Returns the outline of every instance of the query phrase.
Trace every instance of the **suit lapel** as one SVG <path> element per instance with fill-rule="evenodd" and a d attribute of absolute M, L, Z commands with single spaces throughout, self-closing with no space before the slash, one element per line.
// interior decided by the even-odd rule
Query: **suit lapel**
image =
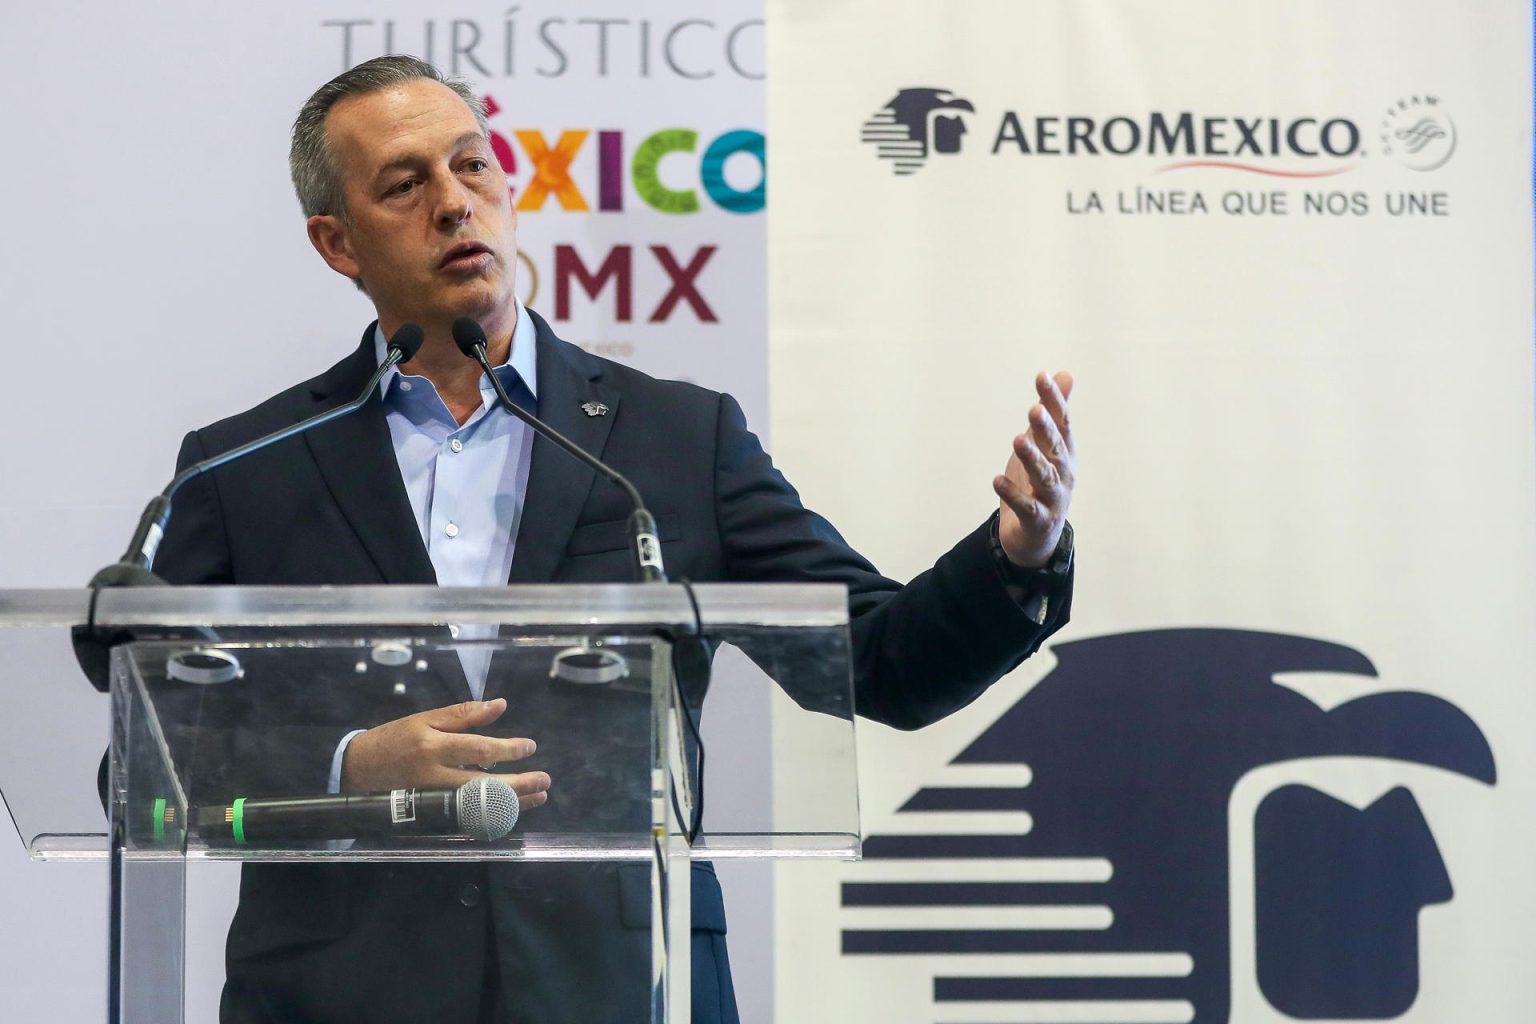
<path fill-rule="evenodd" d="M 552 580 L 597 474 L 541 436 L 535 438 L 523 514 L 516 541 L 509 583 L 544 583 Z M 575 347 L 558 339 L 541 317 L 529 311 L 538 335 L 538 412 L 543 421 L 589 453 L 600 458 L 618 411 L 619 395 L 601 382 L 602 365 Z M 605 415 L 589 416 L 580 408 L 587 402 L 600 402 L 609 409 Z"/>
<path fill-rule="evenodd" d="M 395 455 L 382 403 L 376 392 L 360 410 L 303 434 L 331 495 L 387 584 L 436 584 L 435 573 L 418 530 Z M 303 414 L 308 416 L 353 400 L 374 370 L 373 325 L 369 326 L 358 351 L 317 380 L 312 387 L 313 407 Z"/>

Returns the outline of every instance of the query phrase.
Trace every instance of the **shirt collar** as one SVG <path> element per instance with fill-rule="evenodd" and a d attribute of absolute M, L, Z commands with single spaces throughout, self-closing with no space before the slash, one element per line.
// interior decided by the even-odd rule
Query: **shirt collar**
<path fill-rule="evenodd" d="M 536 330 L 529 315 L 520 300 L 515 298 L 517 316 L 508 359 L 494 368 L 505 386 L 510 387 L 509 373 L 516 373 L 530 394 L 537 399 L 537 381 Z M 381 395 L 388 396 L 401 376 L 407 375 L 396 365 L 390 369 L 381 381 L 379 390 Z M 387 353 L 387 340 L 380 325 L 375 324 L 374 337 L 376 361 L 382 363 Z M 490 387 L 482 378 L 482 388 Z"/>

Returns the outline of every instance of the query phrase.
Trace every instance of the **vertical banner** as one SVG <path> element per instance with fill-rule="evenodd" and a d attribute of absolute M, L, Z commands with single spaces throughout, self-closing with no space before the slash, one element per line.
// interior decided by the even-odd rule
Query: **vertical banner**
<path fill-rule="evenodd" d="M 900 1024 L 1023 1021 L 1529 1021 L 1536 995 L 1528 964 L 1536 915 L 1536 744 L 1532 353 L 1531 16 L 1529 5 L 1413 2 L 953 4 L 860 1 L 831 5 L 769 3 L 773 208 L 769 230 L 775 455 L 806 497 L 892 575 L 912 576 L 990 512 L 990 482 L 1025 423 L 1036 370 L 1074 370 L 1073 421 L 1080 453 L 1074 621 L 1040 653 L 964 711 L 917 735 L 860 726 L 865 862 L 851 866 L 780 868 L 777 996 L 783 1021 Z M 776 721 L 780 758 L 793 757 L 793 720 Z"/>
<path fill-rule="evenodd" d="M 0 268 L 6 287 L 11 388 L 0 418 L 8 444 L 0 527 L 0 587 L 77 586 L 119 555 L 145 502 L 167 482 L 184 432 L 234 413 L 323 370 L 355 348 L 372 306 L 312 252 L 288 177 L 289 126 L 308 94 L 347 67 L 383 53 L 413 53 L 470 82 L 486 98 L 494 150 L 508 173 L 519 215 L 519 295 L 569 341 L 655 374 L 732 392 L 761 428 L 766 420 L 764 34 L 760 0 L 635 5 L 612 0 L 508 4 L 357 0 L 234 6 L 168 0 L 154 4 L 22 4 L 6 15 L 12 57 L 2 74 L 11 105 L 9 158 L 0 173 L 14 202 Z M 106 870 L 29 865 L 19 842 L 0 837 L 0 892 L 11 923 L 0 932 L 0 1002 L 11 1019 L 93 1019 L 105 1012 Z M 223 930 L 233 906 L 234 872 L 200 868 L 193 878 L 188 1020 L 213 1020 L 223 968 Z M 737 740 L 733 724 L 766 719 L 767 694 L 724 687 L 707 727 L 712 743 L 748 754 L 711 761 L 711 792 L 768 802 L 759 741 Z M 744 947 L 743 1000 L 768 1004 L 768 894 L 766 880 L 734 897 L 733 942 Z M 62 716 L 108 741 L 108 707 L 82 680 L 59 680 Z M 94 802 L 95 761 L 59 787 Z"/>

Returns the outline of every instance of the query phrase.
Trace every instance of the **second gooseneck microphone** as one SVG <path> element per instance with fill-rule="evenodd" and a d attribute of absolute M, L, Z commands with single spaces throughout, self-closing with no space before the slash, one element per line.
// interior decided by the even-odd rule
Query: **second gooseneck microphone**
<path fill-rule="evenodd" d="M 425 339 L 422 327 L 408 322 L 397 329 L 389 343 L 386 357 L 356 399 L 192 465 L 181 471 L 145 508 L 126 551 L 118 561 L 97 571 L 87 585 L 92 592 L 87 624 L 71 628 L 74 651 L 83 672 L 98 690 L 107 692 L 110 648 L 127 637 L 122 633 L 108 634 L 96 626 L 96 595 L 104 588 L 164 585 L 165 581 L 152 572 L 154 560 L 172 513 L 173 499 L 179 489 L 193 478 L 246 455 L 362 408 L 373 394 L 379 382 L 391 368 L 414 357 Z M 210 630 L 197 630 L 209 640 L 217 639 Z"/>
<path fill-rule="evenodd" d="M 667 582 L 655 521 L 634 485 L 625 477 L 513 402 L 489 361 L 487 336 L 480 323 L 469 317 L 460 317 L 452 324 L 452 335 L 456 344 L 464 355 L 477 361 L 488 378 L 503 409 L 525 422 L 531 429 L 624 490 L 635 506 L 629 520 L 633 562 L 639 582 Z"/>
<path fill-rule="evenodd" d="M 183 470 L 147 506 L 127 550 L 118 564 L 150 570 L 170 515 L 174 495 L 185 483 L 202 474 L 255 451 L 355 411 L 365 404 L 389 369 L 410 360 L 420 348 L 425 337 L 421 326 L 407 322 L 399 328 L 389 342 L 387 355 L 356 399 L 192 465 Z"/>

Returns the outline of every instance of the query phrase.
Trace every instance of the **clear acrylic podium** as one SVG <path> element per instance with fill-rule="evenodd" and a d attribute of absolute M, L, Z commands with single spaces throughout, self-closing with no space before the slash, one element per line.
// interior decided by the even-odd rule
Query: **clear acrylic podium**
<path fill-rule="evenodd" d="M 649 874 L 649 905 L 636 901 L 650 940 L 627 943 L 629 962 L 610 965 L 624 1020 L 657 1024 L 689 1019 L 689 862 L 698 858 L 858 857 L 859 830 L 845 590 L 826 585 L 649 585 L 530 586 L 487 589 L 420 587 L 148 588 L 99 591 L 94 626 L 129 639 L 112 653 L 110 705 L 84 681 L 71 653 L 70 629 L 89 620 L 91 595 L 83 590 L 0 590 L 0 793 L 33 860 L 110 862 L 113 879 L 110 998 L 114 1021 L 161 1024 L 183 1020 L 187 863 L 199 860 L 265 863 L 518 862 L 527 873 L 574 863 L 628 865 L 631 879 Z M 343 737 L 405 716 L 466 701 L 482 678 L 484 699 L 506 698 L 507 711 L 479 733 L 534 738 L 539 750 L 524 762 L 462 767 L 494 774 L 540 770 L 552 777 L 549 803 L 523 812 L 509 835 L 489 842 L 417 822 L 413 804 L 401 796 L 318 836 L 259 815 L 267 800 L 321 797 L 334 792 L 338 744 Z M 721 643 L 737 647 L 800 708 L 791 770 L 774 773 L 772 800 L 745 806 L 698 775 L 697 714 L 706 687 L 756 686 L 762 680 L 707 678 L 708 655 Z M 94 783 L 110 717 L 110 749 L 105 818 Z M 690 843 L 702 792 L 710 796 L 707 818 Z M 517 914 L 516 904 L 496 905 L 495 914 Z"/>

